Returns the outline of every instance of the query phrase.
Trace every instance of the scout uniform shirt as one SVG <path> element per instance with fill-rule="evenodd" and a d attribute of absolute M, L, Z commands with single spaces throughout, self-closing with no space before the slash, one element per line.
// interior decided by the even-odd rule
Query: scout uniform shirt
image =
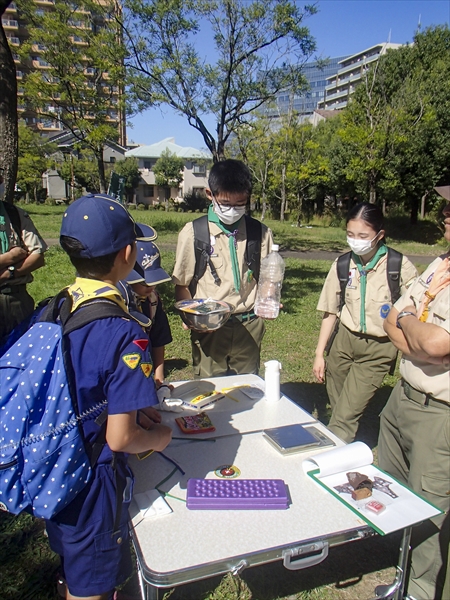
<path fill-rule="evenodd" d="M 361 277 L 352 254 L 349 269 L 349 279 L 345 293 L 345 304 L 339 317 L 343 325 L 353 332 L 361 332 L 373 336 L 383 338 L 387 337 L 382 325 L 392 306 L 390 289 L 388 284 L 386 271 L 387 263 L 387 253 L 380 259 L 373 269 L 367 273 L 367 283 L 365 309 L 366 321 L 366 331 L 362 331 L 361 318 L 361 298 L 360 283 Z M 326 278 L 317 306 L 317 310 L 338 315 L 339 311 L 341 293 L 340 284 L 337 272 L 337 258 L 333 264 Z M 417 272 L 410 260 L 403 255 L 401 270 L 400 290 L 403 294 L 417 276 Z"/>
<path fill-rule="evenodd" d="M 239 293 L 234 288 L 234 284 L 228 237 L 216 224 L 209 222 L 210 238 L 210 243 L 213 249 L 211 260 L 221 280 L 221 286 L 216 286 L 209 265 L 199 281 L 195 295 L 196 298 L 211 298 L 228 302 L 235 307 L 234 313 L 244 313 L 253 309 L 256 297 L 257 283 L 247 265 L 244 258 L 247 240 L 245 219 L 242 217 L 237 227 L 238 231 L 236 238 L 238 262 L 240 266 L 241 284 Z M 173 284 L 183 286 L 189 286 L 194 276 L 195 270 L 194 238 L 193 226 L 191 222 L 186 224 L 179 234 L 178 239 L 175 265 L 173 275 Z M 272 242 L 272 232 L 262 223 L 261 260 L 270 252 Z"/>
<path fill-rule="evenodd" d="M 403 356 L 400 363 L 400 372 L 405 381 L 417 390 L 430 395 L 434 398 L 450 403 L 450 376 L 448 364 L 437 365 L 424 362 L 409 357 Z M 399 312 L 409 305 L 413 304 L 418 308 L 424 294 L 428 287 L 436 268 L 442 260 L 442 256 L 435 260 L 396 303 L 395 307 Z M 450 284 L 436 295 L 435 299 L 427 306 L 429 310 L 426 322 L 440 326 L 450 333 Z"/>
<path fill-rule="evenodd" d="M 22 241 L 18 236 L 12 225 L 8 215 L 5 215 L 5 225 L 10 248 L 17 246 L 23 247 L 30 254 L 42 254 L 48 249 L 47 245 L 40 235 L 28 214 L 20 208 L 16 208 L 19 212 L 22 232 Z M 33 277 L 30 272 L 29 274 L 21 276 L 16 275 L 15 279 L 4 283 L 10 287 L 29 283 L 33 281 Z"/>

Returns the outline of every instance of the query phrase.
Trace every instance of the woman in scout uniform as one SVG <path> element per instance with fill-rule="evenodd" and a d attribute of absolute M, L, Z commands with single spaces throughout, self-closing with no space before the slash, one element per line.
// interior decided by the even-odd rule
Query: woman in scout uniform
<path fill-rule="evenodd" d="M 345 302 L 341 309 L 341 290 L 337 270 L 337 259 L 333 264 L 328 274 L 316 309 L 324 313 L 312 372 L 320 383 L 325 380 L 332 411 L 329 427 L 335 434 L 348 443 L 354 440 L 361 415 L 395 361 L 397 351 L 384 332 L 383 323 L 392 306 L 391 295 L 387 275 L 387 250 L 382 211 L 372 204 L 360 203 L 350 211 L 347 218 L 347 242 L 351 249 L 351 254 L 347 285 L 345 291 Z M 417 275 L 414 265 L 403 255 L 400 272 L 400 292 L 404 293 Z M 325 359 L 324 354 L 327 343 L 335 327 L 338 318 L 339 328 Z"/>

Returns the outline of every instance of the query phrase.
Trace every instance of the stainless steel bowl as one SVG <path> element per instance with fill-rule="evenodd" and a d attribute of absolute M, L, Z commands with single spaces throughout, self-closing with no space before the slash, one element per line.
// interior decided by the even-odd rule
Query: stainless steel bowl
<path fill-rule="evenodd" d="M 175 303 L 175 308 L 179 313 L 183 321 L 189 328 L 204 332 L 217 330 L 225 324 L 234 310 L 234 306 L 224 301 L 220 301 L 209 299 L 190 299 L 188 300 L 182 300 Z"/>

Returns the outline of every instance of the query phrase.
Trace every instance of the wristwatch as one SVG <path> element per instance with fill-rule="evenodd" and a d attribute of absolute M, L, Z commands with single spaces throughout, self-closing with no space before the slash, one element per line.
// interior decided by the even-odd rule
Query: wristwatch
<path fill-rule="evenodd" d="M 397 328 L 401 329 L 400 319 L 401 319 L 406 316 L 412 316 L 416 317 L 417 315 L 414 313 L 410 311 L 401 311 L 398 315 L 396 320 L 396 324 Z"/>
<path fill-rule="evenodd" d="M 9 279 L 14 279 L 15 277 L 15 267 L 16 266 L 12 265 L 8 267 L 9 275 Z"/>

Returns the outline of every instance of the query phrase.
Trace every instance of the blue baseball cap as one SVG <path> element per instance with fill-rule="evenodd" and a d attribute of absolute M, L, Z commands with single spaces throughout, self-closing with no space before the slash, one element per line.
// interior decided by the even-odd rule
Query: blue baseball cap
<path fill-rule="evenodd" d="M 64 213 L 61 226 L 60 235 L 75 238 L 83 245 L 84 250 L 80 252 L 80 257 L 87 258 L 95 258 L 116 252 L 129 245 L 133 244 L 136 239 L 135 223 L 131 216 L 123 205 L 112 197 L 105 194 L 87 194 L 73 202 Z"/>
<path fill-rule="evenodd" d="M 136 223 L 136 228 L 137 240 L 148 241 L 154 241 L 157 237 L 157 233 L 155 229 L 149 225 L 142 223 Z"/>
<path fill-rule="evenodd" d="M 153 242 L 138 240 L 137 245 L 137 255 L 135 267 L 126 277 L 126 281 L 130 284 L 139 283 L 151 286 L 159 284 L 164 282 L 171 281 L 171 278 L 165 270 L 161 266 L 161 261 L 159 248 Z"/>

